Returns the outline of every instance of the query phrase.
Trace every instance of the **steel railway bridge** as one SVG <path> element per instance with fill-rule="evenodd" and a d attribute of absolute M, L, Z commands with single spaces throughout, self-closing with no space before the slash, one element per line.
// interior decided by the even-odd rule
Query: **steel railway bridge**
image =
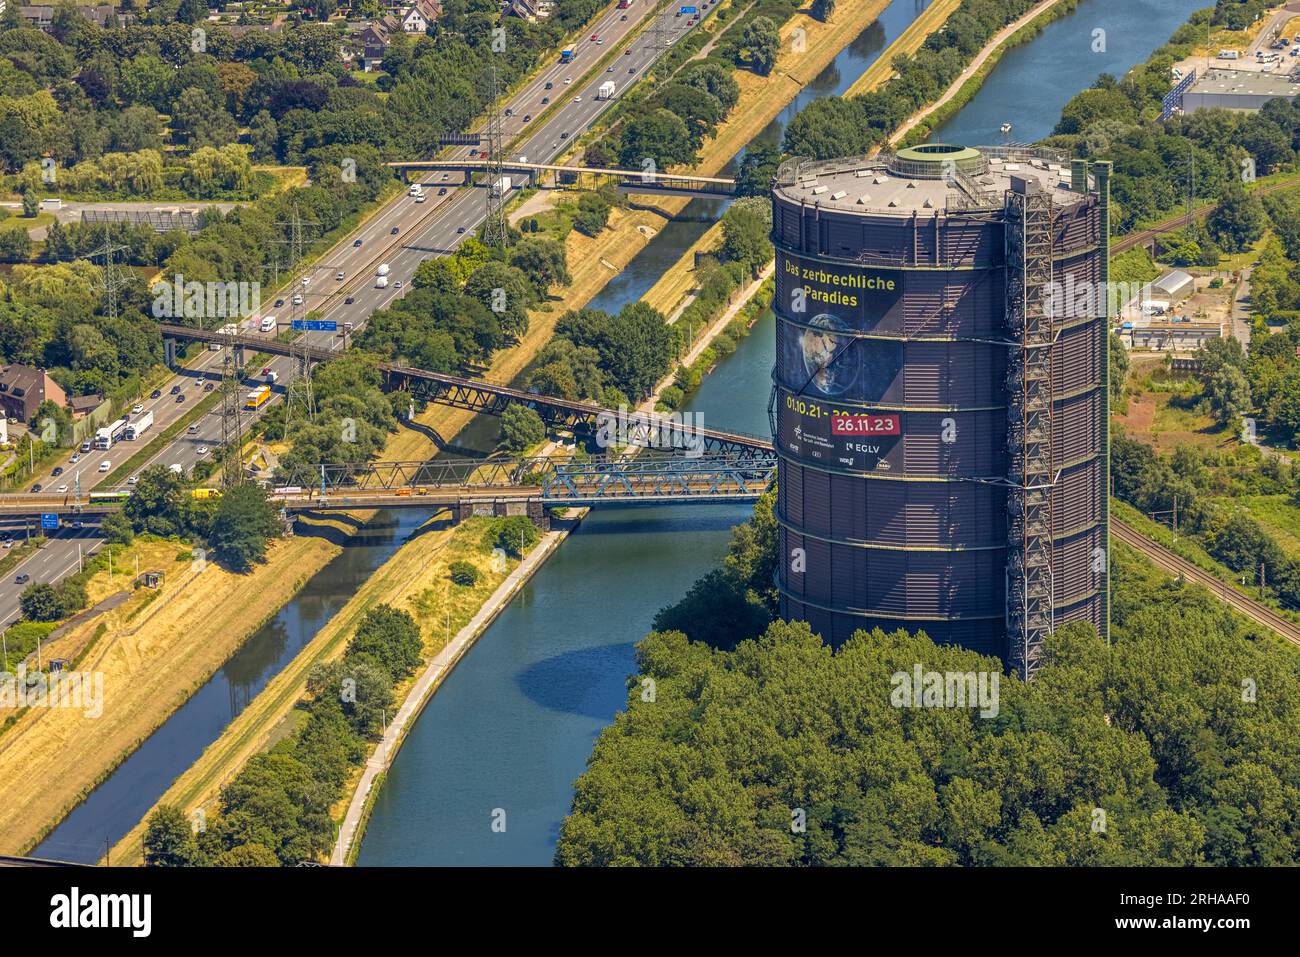
<path fill-rule="evenodd" d="M 767 457 L 718 454 L 694 456 L 657 452 L 633 456 L 609 455 L 580 460 L 563 455 L 492 459 L 467 459 L 304 466 L 284 474 L 272 497 L 287 512 L 405 507 L 451 508 L 460 518 L 475 514 L 527 514 L 543 525 L 545 508 L 646 505 L 697 502 L 744 502 L 756 500 L 775 478 L 776 456 L 769 451 Z M 0 494 L 0 516 L 29 516 L 43 513 L 70 516 L 102 514 L 119 509 L 125 493 L 95 493 L 85 502 L 71 495 Z"/>
<path fill-rule="evenodd" d="M 702 428 L 667 415 L 609 410 L 592 403 L 546 396 L 488 382 L 388 363 L 380 364 L 385 391 L 406 391 L 414 399 L 497 416 L 516 403 L 534 409 L 550 429 L 564 429 L 594 435 L 605 429 L 619 436 L 619 444 L 671 448 L 690 454 L 720 454 L 742 459 L 748 457 L 766 460 L 772 454 L 770 440 L 750 435 Z M 163 339 L 231 343 L 237 352 L 235 364 L 243 366 L 242 353 L 259 352 L 278 355 L 297 355 L 312 363 L 337 358 L 339 353 L 325 348 L 297 346 L 256 335 L 241 334 L 233 336 L 174 324 L 159 324 Z"/>

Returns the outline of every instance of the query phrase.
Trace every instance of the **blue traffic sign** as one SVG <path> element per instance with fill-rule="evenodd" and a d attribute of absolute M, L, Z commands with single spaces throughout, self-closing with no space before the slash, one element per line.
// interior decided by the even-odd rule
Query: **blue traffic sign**
<path fill-rule="evenodd" d="M 58 530 L 60 526 L 59 521 L 59 515 L 56 513 L 41 513 L 41 528 L 44 530 Z"/>
<path fill-rule="evenodd" d="M 315 320 L 292 320 L 291 324 L 293 331 L 324 331 L 333 332 L 337 331 L 337 321 Z"/>

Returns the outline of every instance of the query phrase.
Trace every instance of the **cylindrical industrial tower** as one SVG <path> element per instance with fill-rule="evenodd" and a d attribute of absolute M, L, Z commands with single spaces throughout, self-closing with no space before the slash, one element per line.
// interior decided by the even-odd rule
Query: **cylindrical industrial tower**
<path fill-rule="evenodd" d="M 777 516 L 781 527 L 780 587 L 783 617 L 804 619 L 833 643 L 860 629 L 905 627 L 1002 657 L 1021 674 L 1033 674 L 1045 635 L 1064 622 L 1083 620 L 1106 629 L 1103 425 L 1105 418 L 1104 179 L 1054 150 L 1018 147 L 970 149 L 933 143 L 885 155 L 818 162 L 793 160 L 781 166 L 773 188 L 777 335 L 770 418 L 779 459 Z"/>

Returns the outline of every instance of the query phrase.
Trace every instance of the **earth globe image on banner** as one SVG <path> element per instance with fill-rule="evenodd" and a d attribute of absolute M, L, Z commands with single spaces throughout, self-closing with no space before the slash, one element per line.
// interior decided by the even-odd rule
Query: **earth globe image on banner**
<path fill-rule="evenodd" d="M 803 366 L 809 382 L 821 394 L 829 396 L 840 395 L 853 388 L 859 372 L 853 349 L 854 340 L 847 323 L 836 315 L 823 313 L 811 318 L 808 328 L 803 329 L 798 339 Z"/>

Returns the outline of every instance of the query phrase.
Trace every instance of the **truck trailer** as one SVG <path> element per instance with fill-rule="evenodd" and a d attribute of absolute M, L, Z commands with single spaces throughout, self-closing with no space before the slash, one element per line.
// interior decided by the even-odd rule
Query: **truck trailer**
<path fill-rule="evenodd" d="M 137 439 L 152 427 L 154 420 L 154 413 L 151 411 L 145 413 L 127 425 L 123 435 L 123 439 L 133 441 Z"/>
<path fill-rule="evenodd" d="M 608 100 L 614 97 L 616 87 L 614 81 L 604 81 L 598 89 L 597 99 Z"/>

